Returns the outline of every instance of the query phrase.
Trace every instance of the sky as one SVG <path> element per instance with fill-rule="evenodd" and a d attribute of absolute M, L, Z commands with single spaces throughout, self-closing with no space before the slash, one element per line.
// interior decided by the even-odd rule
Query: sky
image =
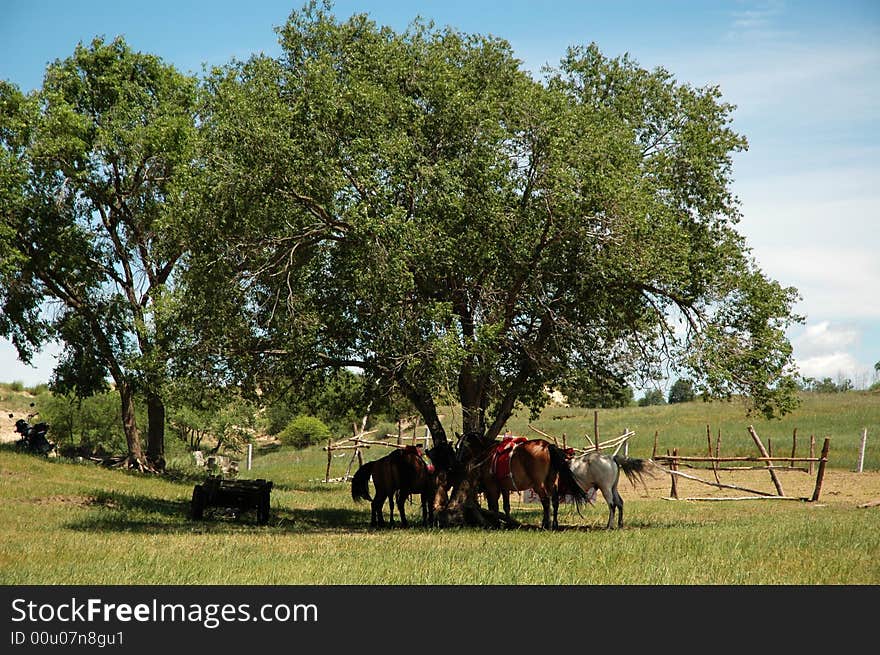
<path fill-rule="evenodd" d="M 740 198 L 743 217 L 739 227 L 762 271 L 783 285 L 797 287 L 802 298 L 794 309 L 806 320 L 788 333 L 801 374 L 816 378 L 849 379 L 860 389 L 875 380 L 874 364 L 880 361 L 880 100 L 880 0 L 801 1 L 556 1 L 549 3 L 508 0 L 502 2 L 401 0 L 384 2 L 334 2 L 333 11 L 340 18 L 366 12 L 377 22 L 402 31 L 417 16 L 470 33 L 491 34 L 508 40 L 525 68 L 537 73 L 544 64 L 556 65 L 568 46 L 595 42 L 607 57 L 627 53 L 645 68 L 664 67 L 681 83 L 719 86 L 724 100 L 736 105 L 732 127 L 750 141 L 748 151 L 735 155 L 733 191 Z M 200 75 L 205 68 L 260 53 L 279 54 L 275 30 L 302 1 L 154 0 L 150 2 L 79 0 L 0 0 L 0 77 L 27 91 L 40 88 L 47 63 L 70 56 L 77 43 L 122 35 L 134 49 L 156 54 L 182 71 Z M 29 386 L 48 381 L 59 349 L 50 345 L 27 366 L 18 361 L 13 346 L 0 338 L 0 381 L 20 381 Z"/>

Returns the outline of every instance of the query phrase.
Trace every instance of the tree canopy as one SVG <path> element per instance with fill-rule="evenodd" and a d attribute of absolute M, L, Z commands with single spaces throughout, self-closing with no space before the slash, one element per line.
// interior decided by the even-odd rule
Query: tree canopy
<path fill-rule="evenodd" d="M 165 379 L 167 354 L 162 305 L 171 276 L 185 249 L 168 206 L 181 189 L 175 186 L 178 171 L 190 164 L 195 132 L 194 117 L 197 81 L 181 74 L 154 56 L 133 52 L 121 38 L 108 43 L 96 38 L 90 45 L 79 44 L 72 56 L 49 65 L 42 88 L 26 96 L 10 83 L 0 82 L 0 252 L 5 254 L 0 274 L 0 334 L 11 338 L 24 362 L 48 339 L 59 338 L 65 347 L 53 380 L 55 388 L 87 395 L 105 387 L 109 375 L 121 395 L 123 420 L 132 463 L 145 465 L 132 401 L 136 393 L 146 395 L 150 417 L 147 458 L 160 466 L 164 455 L 164 410 L 160 390 Z"/>
<path fill-rule="evenodd" d="M 733 107 L 722 101 L 720 89 L 678 83 L 666 69 L 645 70 L 627 56 L 608 58 L 594 45 L 571 47 L 558 65 L 537 78 L 527 71 L 504 40 L 416 22 L 402 33 L 377 25 L 363 14 L 341 21 L 314 4 L 294 13 L 278 31 L 283 52 L 277 59 L 261 56 L 215 69 L 207 81 L 199 204 L 191 217 L 198 243 L 187 275 L 194 314 L 214 313 L 194 334 L 206 353 L 222 353 L 221 374 L 235 370 L 263 385 L 319 367 L 359 367 L 367 376 L 401 390 L 422 413 L 436 440 L 446 438 L 436 410 L 438 396 L 449 393 L 461 403 L 465 430 L 497 434 L 519 401 L 537 410 L 546 400 L 545 388 L 554 386 L 573 370 L 590 371 L 596 384 L 619 388 L 624 380 L 643 383 L 663 378 L 668 365 L 689 374 L 707 395 L 748 395 L 756 409 L 771 417 L 793 407 L 796 387 L 790 347 L 785 336 L 797 294 L 763 275 L 737 230 L 738 202 L 731 190 L 732 154 L 746 148 L 746 140 L 731 128 Z"/>

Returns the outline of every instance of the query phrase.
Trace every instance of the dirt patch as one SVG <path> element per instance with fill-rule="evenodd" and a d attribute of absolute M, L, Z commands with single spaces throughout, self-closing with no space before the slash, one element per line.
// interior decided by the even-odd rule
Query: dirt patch
<path fill-rule="evenodd" d="M 6 408 L 0 408 L 0 443 L 8 443 L 17 441 L 21 436 L 15 431 L 15 420 L 24 416 L 12 418 L 9 418 L 10 411 Z"/>
<path fill-rule="evenodd" d="M 87 507 L 98 506 L 112 508 L 118 507 L 113 500 L 90 495 L 52 495 L 39 498 L 29 499 L 25 502 L 38 505 L 54 505 L 59 504 L 80 507 Z"/>
<path fill-rule="evenodd" d="M 819 501 L 831 505 L 859 506 L 880 499 L 880 471 L 866 471 L 862 473 L 838 469 L 827 469 L 821 487 Z M 749 471 L 719 471 L 720 483 L 764 492 L 773 495 L 777 493 L 767 470 L 753 470 Z M 679 477 L 677 483 L 679 500 L 690 497 L 711 498 L 734 497 L 746 497 L 756 495 L 733 489 L 723 489 Z M 816 472 L 810 474 L 797 471 L 783 471 L 777 473 L 786 497 L 811 498 L 814 492 L 816 483 Z M 645 495 L 645 488 L 639 483 L 634 490 L 621 475 L 620 490 L 625 499 L 635 493 L 640 497 L 670 497 L 671 488 L 670 475 L 662 474 L 654 478 L 645 478 L 649 493 Z M 681 471 L 713 483 L 715 479 L 712 469 L 682 468 Z"/>

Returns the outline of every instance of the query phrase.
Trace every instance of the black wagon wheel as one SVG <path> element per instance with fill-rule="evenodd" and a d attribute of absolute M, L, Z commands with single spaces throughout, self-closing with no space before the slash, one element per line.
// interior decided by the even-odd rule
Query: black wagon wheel
<path fill-rule="evenodd" d="M 258 524 L 265 524 L 269 521 L 270 503 L 270 492 L 268 488 L 264 488 L 261 492 L 259 497 L 257 513 Z"/>
<path fill-rule="evenodd" d="M 206 504 L 206 493 L 201 485 L 196 485 L 193 491 L 191 507 L 192 517 L 195 520 L 201 520 L 203 517 Z"/>

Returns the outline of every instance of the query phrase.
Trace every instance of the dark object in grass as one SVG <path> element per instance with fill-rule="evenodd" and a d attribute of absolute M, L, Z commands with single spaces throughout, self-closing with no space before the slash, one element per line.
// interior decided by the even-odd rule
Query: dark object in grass
<path fill-rule="evenodd" d="M 242 512 L 255 509 L 259 525 L 268 523 L 270 504 L 270 495 L 273 483 L 264 479 L 250 480 L 224 480 L 216 476 L 209 476 L 203 484 L 195 485 L 193 492 L 191 507 L 192 519 L 197 520 L 202 520 L 208 507 L 224 507 L 237 509 Z"/>
<path fill-rule="evenodd" d="M 27 419 L 18 419 L 15 424 L 15 431 L 22 436 L 16 443 L 16 448 L 23 451 L 43 455 L 48 455 L 56 446 L 47 439 L 46 435 L 49 429 L 49 425 L 43 421 L 32 425 L 30 421 L 38 414 L 32 413 L 27 415 Z M 9 418 L 14 418 L 14 414 L 9 414 Z"/>

